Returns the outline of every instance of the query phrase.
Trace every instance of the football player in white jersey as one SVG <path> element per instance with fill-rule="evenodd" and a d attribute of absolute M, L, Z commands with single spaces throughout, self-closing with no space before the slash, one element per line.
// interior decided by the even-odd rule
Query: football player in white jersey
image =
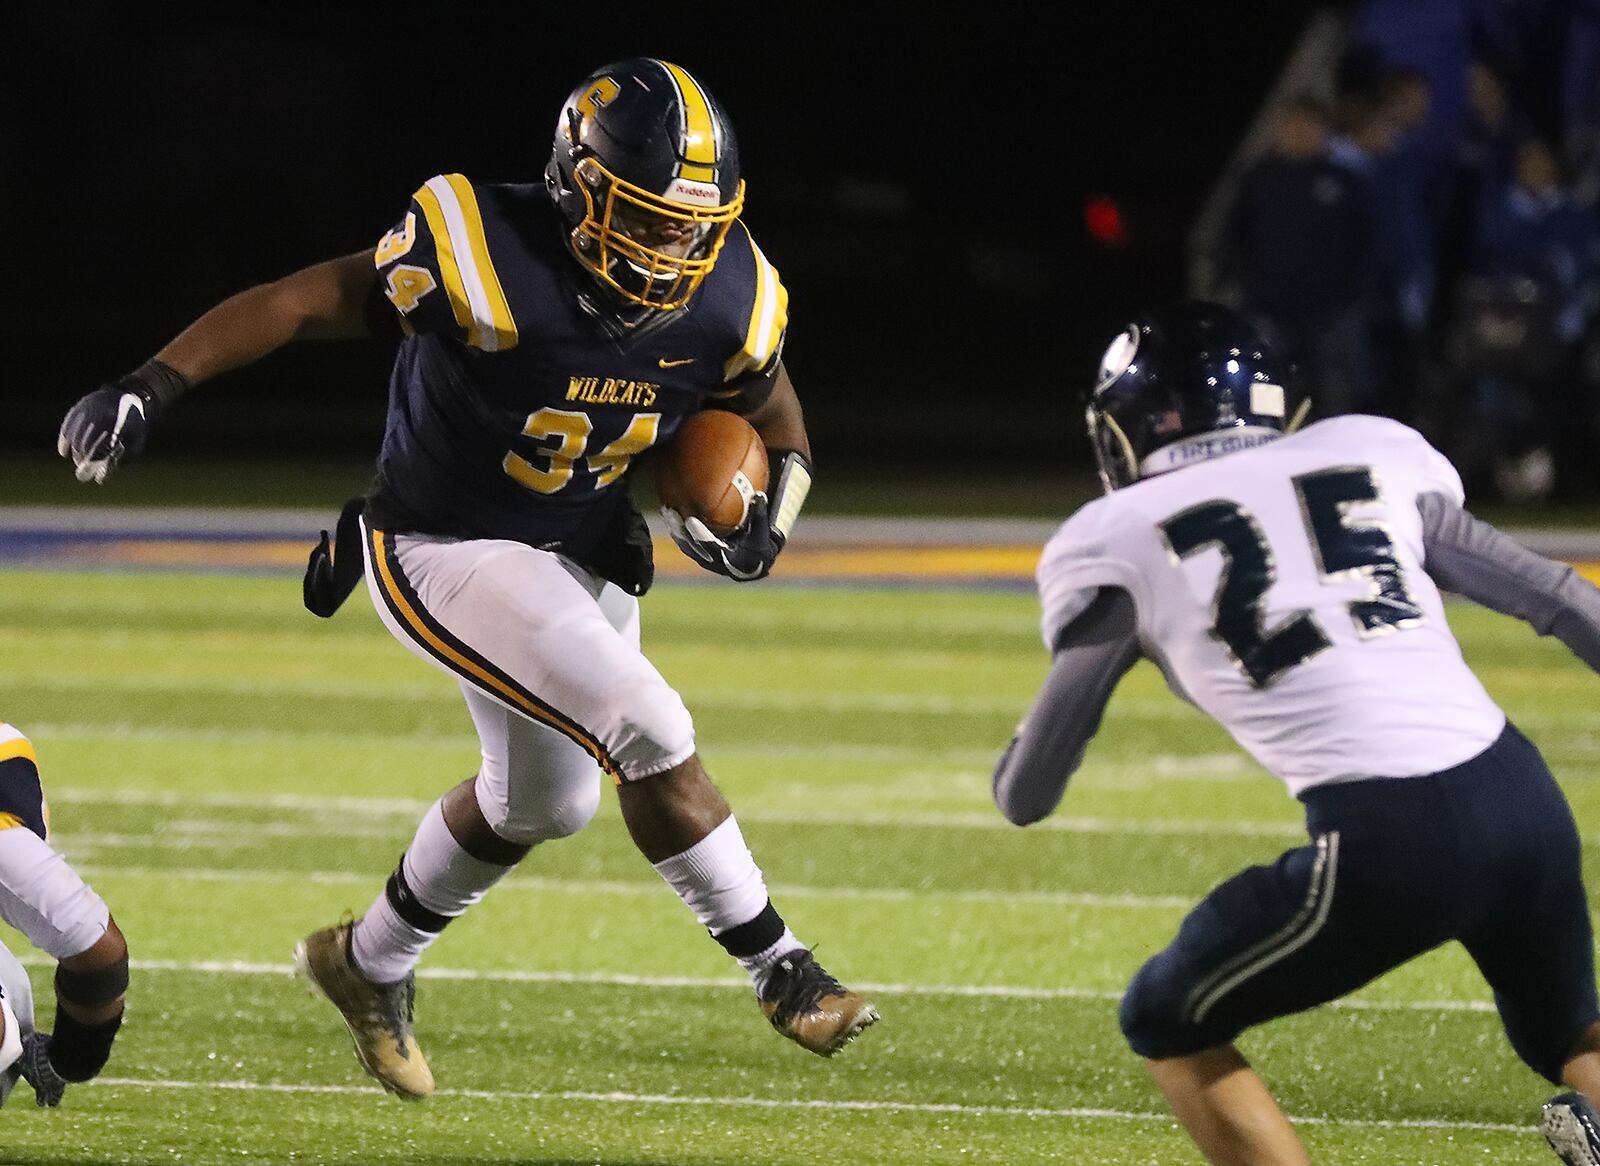
<path fill-rule="evenodd" d="M 1276 358 L 1237 314 L 1193 301 L 1145 315 L 1110 344 L 1088 406 L 1088 427 L 1107 494 L 1074 513 L 1047 545 L 1037 571 L 1051 672 L 995 772 L 995 800 L 1009 820 L 1024 826 L 1054 811 L 1118 680 L 1142 654 L 1158 664 L 1174 691 L 1216 719 L 1305 805 L 1310 843 L 1220 884 L 1184 921 L 1172 943 L 1137 972 L 1120 1005 L 1122 1030 L 1209 1161 L 1230 1166 L 1296 1166 L 1309 1160 L 1290 1124 L 1233 1042 L 1245 1028 L 1334 1000 L 1417 955 L 1453 939 L 1465 945 L 1491 986 L 1510 1043 L 1531 1068 L 1569 1089 L 1544 1105 L 1543 1132 L 1568 1164 L 1600 1165 L 1600 1016 L 1578 834 L 1568 805 L 1536 749 L 1508 721 L 1467 666 L 1446 622 L 1441 587 L 1527 621 L 1600 671 L 1600 593 L 1568 567 L 1537 556 L 1466 513 L 1458 474 L 1415 430 L 1378 416 L 1339 416 L 1297 429 Z"/>
<path fill-rule="evenodd" d="M 31 1084 L 39 1106 L 58 1106 L 68 1082 L 89 1080 L 103 1069 L 121 1023 L 129 968 L 126 942 L 104 902 L 47 841 L 47 813 L 33 748 L 28 739 L 11 725 L 0 722 L 0 917 L 59 962 L 54 979 L 57 1007 L 53 1034 L 35 1031 L 33 1000 L 27 973 L 5 947 L 0 944 L 0 1104 L 21 1075 Z"/>

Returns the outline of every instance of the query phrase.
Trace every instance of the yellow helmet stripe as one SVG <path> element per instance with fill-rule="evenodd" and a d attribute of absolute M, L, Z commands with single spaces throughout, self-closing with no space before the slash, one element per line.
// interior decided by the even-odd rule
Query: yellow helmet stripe
<path fill-rule="evenodd" d="M 774 353 L 787 325 L 787 310 L 788 294 L 775 268 L 766 258 L 752 238 L 749 242 L 756 269 L 756 291 L 743 347 L 724 365 L 724 380 L 730 380 L 745 372 L 763 367 Z M 748 231 L 741 222 L 740 228 L 745 230 L 748 239 Z"/>
<path fill-rule="evenodd" d="M 432 196 L 432 207 L 418 193 L 433 232 L 442 270 L 458 323 L 467 331 L 467 344 L 487 352 L 506 351 L 517 344 L 517 331 L 509 306 L 491 259 L 481 214 L 470 182 L 460 174 L 433 177 L 422 189 Z M 440 224 L 433 220 L 436 208 Z"/>
<path fill-rule="evenodd" d="M 687 179 L 711 183 L 715 181 L 715 168 L 719 143 L 716 138 L 716 126 L 711 114 L 709 102 L 700 86 L 686 70 L 670 62 L 658 61 L 673 79 L 678 89 L 684 118 L 682 154 L 686 160 L 680 167 L 679 176 Z"/>

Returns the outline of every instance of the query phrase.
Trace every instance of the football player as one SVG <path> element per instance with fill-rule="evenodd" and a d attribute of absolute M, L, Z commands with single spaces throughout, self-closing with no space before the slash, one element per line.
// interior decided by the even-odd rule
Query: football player
<path fill-rule="evenodd" d="M 665 60 L 635 59 L 607 65 L 581 81 L 561 109 L 542 183 L 488 186 L 454 173 L 428 179 L 375 248 L 317 265 L 223 301 L 134 373 L 84 396 L 64 419 L 59 446 L 83 480 L 102 481 L 120 459 L 140 452 L 151 422 L 188 388 L 302 338 L 395 334 L 399 341 L 376 483 L 367 499 L 345 507 L 338 537 L 314 550 L 304 585 L 307 607 L 329 616 L 363 571 L 379 615 L 403 645 L 457 678 L 483 746 L 480 770 L 436 802 L 366 915 L 310 934 L 296 951 L 297 965 L 343 1014 L 364 1067 L 394 1094 L 420 1099 L 435 1087 L 412 1030 L 413 969 L 425 948 L 537 844 L 577 832 L 597 811 L 602 774 L 613 780 L 631 838 L 712 935 L 750 974 L 760 1006 L 774 1027 L 812 1052 L 829 1056 L 878 1018 L 874 1006 L 826 973 L 777 913 L 736 821 L 697 757 L 693 723 L 681 699 L 640 650 L 639 600 L 653 577 L 649 531 L 628 497 L 627 474 L 636 456 L 664 441 L 696 410 L 718 406 L 744 415 L 761 436 L 774 470 L 772 495 L 756 494 L 737 533 L 720 539 L 693 516 L 666 515 L 676 543 L 706 569 L 743 582 L 766 577 L 789 535 L 811 482 L 809 444 L 800 404 L 782 362 L 788 293 L 740 219 L 746 193 L 734 133 L 720 105 L 691 73 Z"/>
<path fill-rule="evenodd" d="M 1453 939 L 1464 945 L 1493 989 L 1506 1034 L 1523 1061 L 1567 1091 L 1544 1106 L 1544 1132 L 1569 1163 L 1600 1164 L 1600 1032 L 1589 912 L 1573 815 L 1540 755 L 1490 698 L 1466 664 L 1447 624 L 1440 589 L 1451 589 L 1557 637 L 1590 667 L 1600 669 L 1600 593 L 1568 567 L 1537 556 L 1467 513 L 1457 472 L 1412 428 L 1376 416 L 1339 416 L 1298 429 L 1287 372 L 1244 320 L 1221 306 L 1189 302 L 1147 314 L 1111 342 L 1086 417 L 1106 494 L 1073 514 L 1047 544 L 1037 571 L 1051 670 L 994 774 L 995 801 L 1011 822 L 1026 826 L 1054 811 L 1119 678 L 1142 654 L 1159 665 L 1173 691 L 1215 718 L 1304 804 L 1310 843 L 1220 884 L 1186 918 L 1172 942 L 1138 971 L 1121 1002 L 1120 1026 L 1202 1152 L 1215 1164 L 1288 1166 L 1308 1162 L 1295 1132 L 1233 1041 L 1246 1028 L 1339 998 L 1413 957 Z"/>
<path fill-rule="evenodd" d="M 0 1104 L 20 1077 L 30 1082 L 39 1106 L 58 1106 L 68 1083 L 90 1080 L 104 1067 L 121 1024 L 129 975 L 128 950 L 123 935 L 102 900 L 47 841 L 47 810 L 31 741 L 10 725 L 0 721 L 0 917 L 58 962 L 54 982 L 57 1003 L 53 1033 L 36 1032 L 30 978 L 11 953 L 0 944 Z"/>

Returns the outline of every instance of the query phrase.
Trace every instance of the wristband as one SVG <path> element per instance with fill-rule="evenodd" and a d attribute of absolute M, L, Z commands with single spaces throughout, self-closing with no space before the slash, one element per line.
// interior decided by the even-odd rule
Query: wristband
<path fill-rule="evenodd" d="M 770 525 L 784 540 L 788 538 L 811 487 L 812 477 L 810 462 L 800 452 L 790 451 L 782 455 L 776 483 L 770 494 Z"/>
<path fill-rule="evenodd" d="M 164 408 L 193 387 L 189 380 L 166 363 L 156 358 L 151 358 L 137 369 L 116 381 L 117 387 L 136 392 Z"/>

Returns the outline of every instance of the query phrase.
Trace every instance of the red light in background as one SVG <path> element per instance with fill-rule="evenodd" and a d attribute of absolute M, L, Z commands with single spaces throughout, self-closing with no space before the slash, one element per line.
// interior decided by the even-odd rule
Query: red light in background
<path fill-rule="evenodd" d="M 1090 236 L 1097 242 L 1105 246 L 1116 247 L 1126 244 L 1127 240 L 1126 228 L 1121 209 L 1113 199 L 1104 195 L 1087 195 L 1084 204 L 1084 225 Z"/>

